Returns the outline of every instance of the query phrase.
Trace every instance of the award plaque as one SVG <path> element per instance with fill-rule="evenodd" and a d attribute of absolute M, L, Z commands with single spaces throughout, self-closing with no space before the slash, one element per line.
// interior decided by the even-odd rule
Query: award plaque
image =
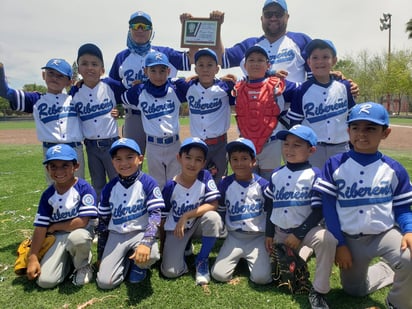
<path fill-rule="evenodd" d="M 220 38 L 220 23 L 216 20 L 205 18 L 192 18 L 185 20 L 182 25 L 181 47 L 216 47 L 217 43 Z"/>

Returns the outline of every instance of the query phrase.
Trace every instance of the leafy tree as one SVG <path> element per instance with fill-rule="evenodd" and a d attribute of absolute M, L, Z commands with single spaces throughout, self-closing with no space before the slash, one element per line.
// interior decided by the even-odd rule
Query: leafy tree
<path fill-rule="evenodd" d="M 410 19 L 406 24 L 406 31 L 408 34 L 408 38 L 411 39 L 412 39 L 412 19 Z"/>

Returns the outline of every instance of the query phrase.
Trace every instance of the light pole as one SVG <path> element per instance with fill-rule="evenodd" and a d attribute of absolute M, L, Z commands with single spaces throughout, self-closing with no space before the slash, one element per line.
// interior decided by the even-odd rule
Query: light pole
<path fill-rule="evenodd" d="M 384 13 L 382 18 L 380 18 L 380 24 L 381 22 L 380 29 L 381 31 L 388 30 L 389 32 L 388 51 L 388 60 L 387 67 L 388 75 L 389 77 L 390 70 L 391 50 L 391 19 L 392 15 L 389 13 Z M 387 111 L 390 112 L 391 110 L 391 97 L 389 93 L 389 91 L 386 95 L 386 97 Z"/>
<path fill-rule="evenodd" d="M 380 29 L 382 31 L 387 30 L 389 31 L 388 50 L 388 66 L 389 64 L 389 63 L 391 55 L 391 20 L 392 14 L 388 13 L 384 13 L 383 16 L 383 18 L 380 18 L 380 24 L 381 22 Z"/>

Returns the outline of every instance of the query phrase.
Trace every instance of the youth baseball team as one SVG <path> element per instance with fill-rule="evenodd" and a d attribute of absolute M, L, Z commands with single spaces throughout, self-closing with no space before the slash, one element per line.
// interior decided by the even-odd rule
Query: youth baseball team
<path fill-rule="evenodd" d="M 127 48 L 117 54 L 106 79 L 102 51 L 93 43 L 85 43 L 78 49 L 77 64 L 82 80 L 72 86 L 72 66 L 62 58 L 50 59 L 42 69 L 48 93 L 27 92 L 10 88 L 6 80 L 3 64 L 0 64 L 0 96 L 9 100 L 12 109 L 34 114 L 38 138 L 43 144 L 47 180 L 50 185 L 42 194 L 34 221 L 34 229 L 27 267 L 27 277 L 43 288 L 54 288 L 71 274 L 74 285 L 85 285 L 93 279 L 92 254 L 93 239 L 97 238 L 97 262 L 96 283 L 100 289 L 114 289 L 126 280 L 135 284 L 142 282 L 153 264 L 160 261 L 160 273 L 167 278 L 177 278 L 188 272 L 187 256 L 193 254 L 192 239 L 200 239 L 200 249 L 195 258 L 196 284 L 205 285 L 213 279 L 219 282 L 231 282 L 240 259 L 246 260 L 252 283 L 269 285 L 272 281 L 270 254 L 275 243 L 284 243 L 306 260 L 313 255 L 317 262 L 308 298 L 311 308 L 329 308 L 326 298 L 334 263 L 339 267 L 342 288 L 350 295 L 363 296 L 392 284 L 386 299 L 387 308 L 412 309 L 412 187 L 408 173 L 402 165 L 379 151 L 379 143 L 391 133 L 388 113 L 382 105 L 373 102 L 355 103 L 357 85 L 331 73 L 337 61 L 337 52 L 332 42 L 324 39 L 310 39 L 306 34 L 287 31 L 288 9 L 285 0 L 265 0 L 263 6 L 261 20 L 264 36 L 247 39 L 226 49 L 220 40 L 214 49 L 192 47 L 185 52 L 166 47 L 152 45 L 153 25 L 150 15 L 140 11 L 133 13 L 128 21 Z M 179 109 L 185 101 L 189 106 L 190 137 L 180 140 Z M 240 66 L 246 75 L 241 80 L 230 74 L 217 78 L 218 69 Z M 40 261 L 37 256 L 48 233 L 55 235 L 55 242 Z M 227 141 L 232 109 L 235 115 L 240 138 Z M 116 104 L 123 104 L 126 113 L 123 131 L 118 131 Z M 178 70 L 189 70 L 194 63 L 196 76 L 187 79 L 175 78 Z M 212 266 L 209 256 L 219 237 L 224 241 Z M 86 150 L 91 183 L 85 181 L 85 162 L 83 146 Z M 209 16 L 223 23 L 224 13 L 215 10 Z M 141 171 L 144 158 L 148 173 Z M 190 14 L 182 14 L 181 19 L 190 18 Z"/>

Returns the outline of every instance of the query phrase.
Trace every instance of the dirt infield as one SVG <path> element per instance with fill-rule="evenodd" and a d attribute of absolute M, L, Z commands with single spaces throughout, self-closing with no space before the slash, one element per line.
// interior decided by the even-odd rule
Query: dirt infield
<path fill-rule="evenodd" d="M 388 138 L 389 139 L 384 140 L 381 145 L 383 149 L 397 150 L 404 151 L 412 150 L 412 141 L 411 137 L 412 133 L 412 127 L 402 126 L 392 126 L 392 132 Z M 37 139 L 35 129 L 18 129 L 14 130 L 0 130 L 0 144 L 10 145 L 14 144 L 21 145 L 35 145 L 40 143 Z M 236 127 L 232 125 L 228 133 L 228 140 L 234 140 L 238 135 Z M 182 138 L 189 137 L 189 130 L 188 126 L 181 126 L 181 130 L 180 134 Z"/>

